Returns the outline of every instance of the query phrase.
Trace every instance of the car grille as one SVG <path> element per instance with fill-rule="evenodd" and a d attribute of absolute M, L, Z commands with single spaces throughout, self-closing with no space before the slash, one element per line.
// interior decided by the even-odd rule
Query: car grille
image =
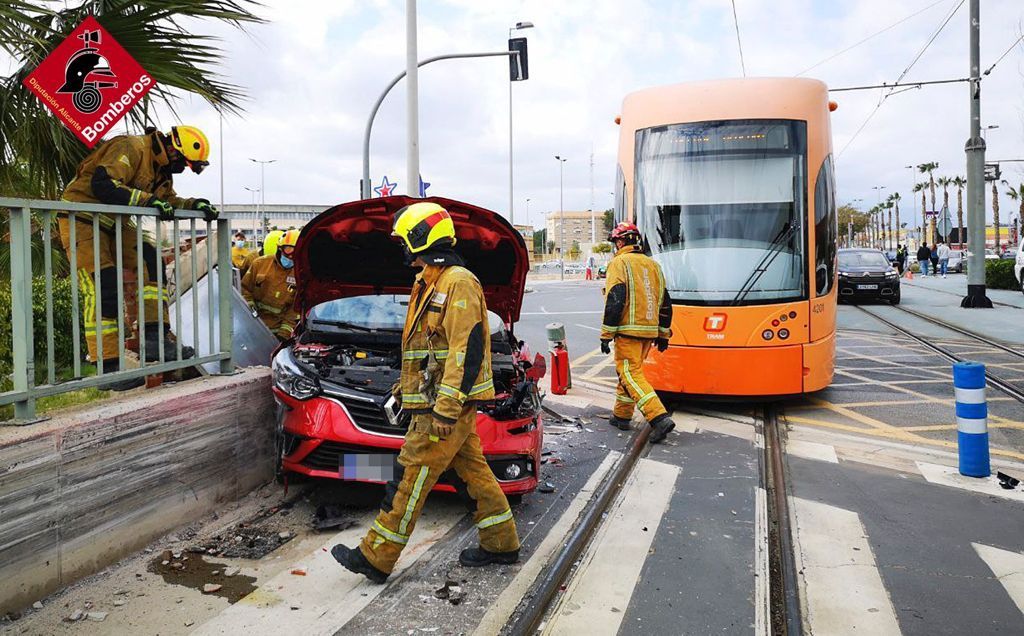
<path fill-rule="evenodd" d="M 847 280 L 851 283 L 855 284 L 878 283 L 888 282 L 888 279 L 882 274 L 869 273 L 868 275 L 863 275 L 855 274 L 849 275 Z"/>
<path fill-rule="evenodd" d="M 332 441 L 324 441 L 301 461 L 302 465 L 312 469 L 338 472 L 342 455 L 346 454 L 385 453 L 389 451 L 383 449 L 370 449 L 363 447 L 348 445 Z"/>
<path fill-rule="evenodd" d="M 367 431 L 389 435 L 404 436 L 410 421 L 410 416 L 404 413 L 400 416 L 398 427 L 392 424 L 385 413 L 383 406 L 375 402 L 360 400 L 342 395 L 333 395 L 346 409 L 357 427 Z"/>

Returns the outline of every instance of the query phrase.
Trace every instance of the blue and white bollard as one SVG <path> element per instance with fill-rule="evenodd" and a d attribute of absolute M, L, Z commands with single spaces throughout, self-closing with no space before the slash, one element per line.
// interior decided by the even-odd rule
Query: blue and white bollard
<path fill-rule="evenodd" d="M 988 477 L 990 473 L 989 438 L 987 430 L 987 404 L 985 394 L 986 381 L 984 364 L 972 362 L 958 362 L 953 365 L 953 376 L 955 395 L 955 408 L 958 431 L 959 472 L 965 476 L 976 477 Z"/>

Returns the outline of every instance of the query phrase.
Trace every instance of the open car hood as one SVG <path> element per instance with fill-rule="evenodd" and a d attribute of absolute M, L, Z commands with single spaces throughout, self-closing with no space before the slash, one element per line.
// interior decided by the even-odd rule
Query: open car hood
<path fill-rule="evenodd" d="M 360 200 L 335 206 L 320 214 L 303 228 L 295 250 L 296 300 L 303 315 L 314 306 L 334 299 L 364 295 L 390 293 L 406 294 L 410 292 L 417 270 L 404 265 L 400 239 L 391 236 L 394 214 L 404 206 L 417 202 L 429 201 L 443 206 L 454 219 L 457 242 L 455 249 L 482 284 L 488 308 L 510 325 L 519 319 L 529 264 L 529 258 L 524 239 L 507 221 L 496 213 L 470 204 L 439 197 L 420 199 L 402 196 Z"/>

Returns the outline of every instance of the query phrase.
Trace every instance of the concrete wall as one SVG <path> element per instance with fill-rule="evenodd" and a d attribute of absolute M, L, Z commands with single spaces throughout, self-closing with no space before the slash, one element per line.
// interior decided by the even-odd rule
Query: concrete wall
<path fill-rule="evenodd" d="M 213 377 L 150 390 L 54 417 L 49 421 L 25 427 L 0 427 L 0 613 L 25 606 L 82 577 L 95 572 L 148 544 L 152 539 L 207 514 L 221 504 L 238 498 L 273 477 L 273 405 L 269 369 L 261 368 L 226 377 Z"/>

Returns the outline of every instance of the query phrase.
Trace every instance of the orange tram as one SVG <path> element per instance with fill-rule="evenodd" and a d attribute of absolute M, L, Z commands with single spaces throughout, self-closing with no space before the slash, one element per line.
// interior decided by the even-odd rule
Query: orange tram
<path fill-rule="evenodd" d="M 615 211 L 617 220 L 632 220 L 640 229 L 647 252 L 660 263 L 674 307 L 670 348 L 664 353 L 653 352 L 645 365 L 645 374 L 658 392 L 716 397 L 766 397 L 795 395 L 821 390 L 830 384 L 834 373 L 837 290 L 837 220 L 830 122 L 832 109 L 826 85 L 817 80 L 759 78 L 696 82 L 646 89 L 626 95 L 621 112 Z"/>

